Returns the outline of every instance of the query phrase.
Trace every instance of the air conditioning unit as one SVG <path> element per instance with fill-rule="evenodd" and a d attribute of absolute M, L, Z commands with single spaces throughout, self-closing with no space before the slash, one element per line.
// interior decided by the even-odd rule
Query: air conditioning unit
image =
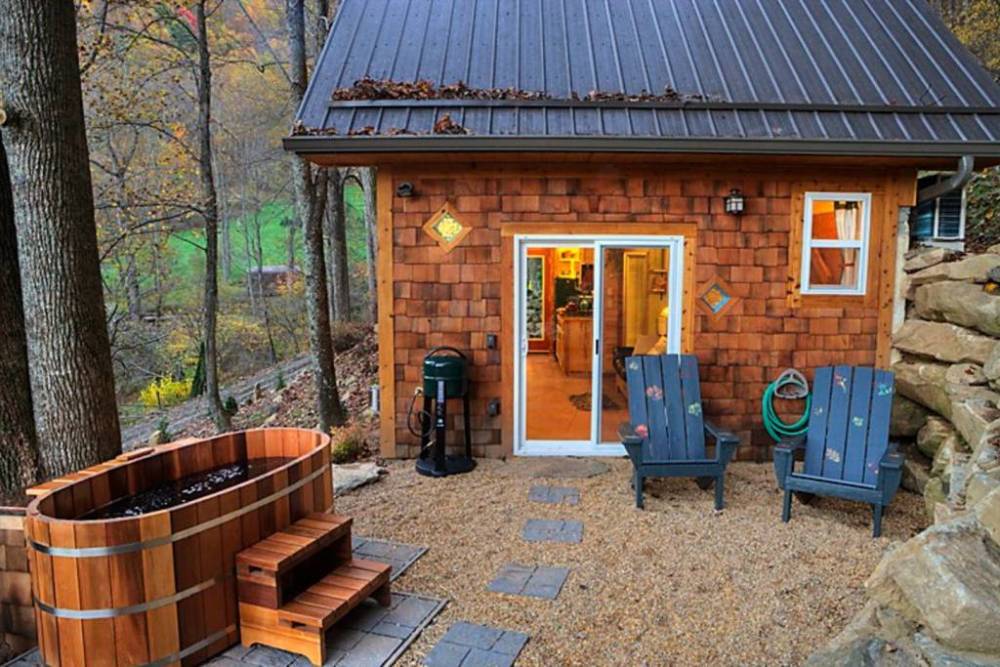
<path fill-rule="evenodd" d="M 960 248 L 964 247 L 965 230 L 966 202 L 965 189 L 927 201 L 912 209 L 910 221 L 911 238 L 915 241 L 927 244 Z M 929 174 L 918 179 L 918 190 L 931 186 L 947 178 L 950 174 Z"/>

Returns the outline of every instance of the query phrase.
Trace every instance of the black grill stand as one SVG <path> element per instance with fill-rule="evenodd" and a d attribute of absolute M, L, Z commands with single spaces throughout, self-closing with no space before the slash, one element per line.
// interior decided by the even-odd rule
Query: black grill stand
<path fill-rule="evenodd" d="M 435 398 L 425 393 L 423 409 L 421 416 L 421 446 L 420 455 L 416 463 L 416 468 L 419 473 L 427 476 L 440 477 L 472 471 L 476 464 L 471 451 L 470 406 L 468 390 L 462 393 L 465 452 L 465 456 L 447 456 L 446 451 L 447 400 L 445 389 L 447 383 L 443 380 L 438 380 Z M 431 426 L 429 422 L 433 414 L 433 428 L 435 440 L 433 446 L 433 456 L 429 455 Z"/>

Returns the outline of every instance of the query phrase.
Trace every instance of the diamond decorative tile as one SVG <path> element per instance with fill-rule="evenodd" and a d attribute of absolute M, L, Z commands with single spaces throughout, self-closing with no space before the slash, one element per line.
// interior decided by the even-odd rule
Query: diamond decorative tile
<path fill-rule="evenodd" d="M 722 278 L 716 275 L 703 286 L 698 295 L 696 302 L 699 309 L 704 313 L 714 318 L 720 318 L 737 303 L 738 299 L 729 283 Z"/>
<path fill-rule="evenodd" d="M 462 223 L 450 204 L 446 202 L 440 209 L 431 216 L 423 226 L 423 231 L 436 241 L 446 252 L 450 252 L 456 246 L 472 231 L 471 227 Z"/>

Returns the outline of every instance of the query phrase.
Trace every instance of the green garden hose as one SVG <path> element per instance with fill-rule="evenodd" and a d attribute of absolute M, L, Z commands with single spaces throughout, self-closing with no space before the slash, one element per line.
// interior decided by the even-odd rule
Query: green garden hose
<path fill-rule="evenodd" d="M 804 378 L 796 372 L 792 375 L 787 371 L 768 386 L 762 397 L 762 413 L 764 426 L 771 437 L 777 442 L 785 438 L 798 436 L 807 432 L 811 405 L 811 395 L 804 386 Z M 784 422 L 774 409 L 773 398 L 777 392 L 779 397 L 787 398 L 787 395 L 783 396 L 778 390 L 787 385 L 798 385 L 800 390 L 792 394 L 792 397 L 805 398 L 805 405 L 802 415 L 793 423 Z"/>

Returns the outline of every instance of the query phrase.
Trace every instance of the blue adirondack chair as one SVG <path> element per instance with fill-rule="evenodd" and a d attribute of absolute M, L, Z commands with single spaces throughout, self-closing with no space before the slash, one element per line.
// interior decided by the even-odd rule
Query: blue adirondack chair
<path fill-rule="evenodd" d="M 903 458 L 889 442 L 889 426 L 894 388 L 894 376 L 891 372 L 864 367 L 837 366 L 816 369 L 813 386 L 811 412 L 807 434 L 781 442 L 774 450 L 774 466 L 779 487 L 784 491 L 782 521 L 790 520 L 792 494 L 807 494 L 800 497 L 806 500 L 814 494 L 837 497 L 869 503 L 873 511 L 873 537 L 879 537 L 884 507 L 889 504 L 897 491 L 901 480 Z M 801 471 L 795 471 L 795 452 L 804 449 L 804 461 Z"/>
<path fill-rule="evenodd" d="M 631 423 L 621 424 L 619 434 L 634 468 L 634 483 L 636 507 L 643 508 L 643 484 L 646 477 L 694 477 L 701 488 L 706 489 L 715 483 L 715 508 L 721 510 L 724 505 L 724 480 L 725 470 L 739 444 L 739 439 L 731 433 L 720 430 L 703 418 L 697 361 L 693 355 L 673 355 L 657 356 L 632 356 L 625 359 Z M 706 454 L 705 433 L 715 440 L 714 457 Z"/>

